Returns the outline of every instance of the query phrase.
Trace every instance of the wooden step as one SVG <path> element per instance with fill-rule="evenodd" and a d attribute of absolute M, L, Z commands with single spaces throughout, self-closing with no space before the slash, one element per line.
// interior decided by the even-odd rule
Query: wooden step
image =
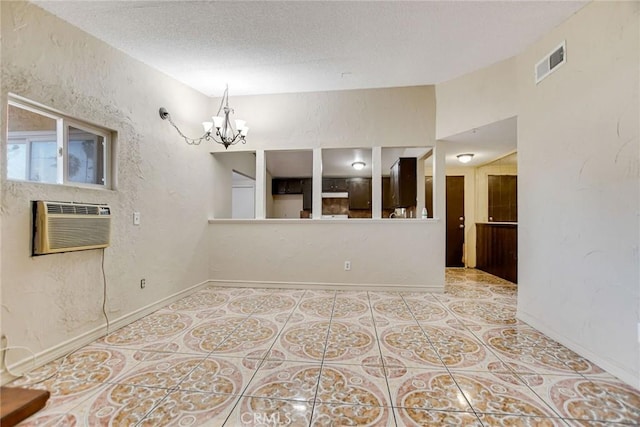
<path fill-rule="evenodd" d="M 12 387 L 0 387 L 0 427 L 10 427 L 15 425 L 37 412 L 44 407 L 50 395 L 49 391 Z"/>

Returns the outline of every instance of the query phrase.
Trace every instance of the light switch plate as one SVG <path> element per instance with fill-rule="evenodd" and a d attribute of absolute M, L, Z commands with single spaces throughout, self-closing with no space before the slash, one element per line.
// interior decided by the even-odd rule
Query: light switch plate
<path fill-rule="evenodd" d="M 133 224 L 136 225 L 140 225 L 140 212 L 134 212 L 133 215 Z"/>

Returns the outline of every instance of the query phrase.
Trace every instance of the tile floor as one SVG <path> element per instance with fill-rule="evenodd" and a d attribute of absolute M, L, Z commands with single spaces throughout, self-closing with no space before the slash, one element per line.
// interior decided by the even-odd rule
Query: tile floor
<path fill-rule="evenodd" d="M 515 318 L 516 285 L 472 269 L 449 269 L 445 294 L 247 289 L 207 287 L 28 375 L 13 385 L 47 379 L 34 386 L 50 390 L 52 396 L 44 409 L 20 425 L 69 426 L 276 426 L 610 426 L 640 424 L 640 392 L 629 387 L 585 359 Z"/>

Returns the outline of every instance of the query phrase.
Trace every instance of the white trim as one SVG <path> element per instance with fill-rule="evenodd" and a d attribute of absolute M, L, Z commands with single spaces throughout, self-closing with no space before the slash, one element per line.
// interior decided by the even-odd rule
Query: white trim
<path fill-rule="evenodd" d="M 312 220 L 306 219 L 278 219 L 274 218 L 268 219 L 209 219 L 208 224 L 281 224 L 285 223 L 298 224 L 316 224 L 320 223 L 335 224 L 345 223 L 354 224 L 370 224 L 374 223 L 379 224 L 431 224 L 440 222 L 440 218 L 430 218 L 426 219 L 418 218 L 397 218 L 391 219 L 355 218 L 342 219 L 338 218 L 333 219 L 321 218 Z"/>
<path fill-rule="evenodd" d="M 608 373 L 616 377 L 635 388 L 640 388 L 640 373 L 631 371 L 619 365 L 615 364 L 582 346 L 571 338 L 558 333 L 547 325 L 536 318 L 520 311 L 518 311 L 516 318 L 523 321 L 545 335 L 553 339 L 597 365 Z"/>
<path fill-rule="evenodd" d="M 388 284 L 363 284 L 357 283 L 301 282 L 267 281 L 234 280 L 210 279 L 209 282 L 221 287 L 257 288 L 276 289 L 299 289 L 322 290 L 339 290 L 362 291 L 404 292 L 415 292 L 436 293 L 440 294 L 444 292 L 444 287 L 436 285 L 415 286 L 413 285 Z"/>
<path fill-rule="evenodd" d="M 34 368 L 38 368 L 85 346 L 106 335 L 106 323 L 80 335 L 40 352 L 35 355 L 36 365 Z M 209 283 L 207 280 L 171 295 L 109 322 L 109 332 L 112 332 L 125 326 L 178 300 L 195 292 Z M 30 368 L 33 359 L 29 357 L 9 366 L 9 370 L 21 372 Z M 0 374 L 0 384 L 4 385 L 10 381 L 17 379 L 4 370 Z"/>

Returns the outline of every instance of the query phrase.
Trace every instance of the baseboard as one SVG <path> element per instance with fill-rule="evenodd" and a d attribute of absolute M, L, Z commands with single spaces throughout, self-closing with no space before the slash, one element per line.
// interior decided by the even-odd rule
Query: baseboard
<path fill-rule="evenodd" d="M 435 293 L 444 293 L 444 286 L 432 285 L 417 286 L 413 285 L 389 284 L 370 284 L 323 282 L 301 282 L 267 281 L 232 280 L 210 279 L 209 283 L 222 287 L 255 288 L 280 289 L 299 289 L 322 290 L 380 291 L 391 292 L 412 292 Z"/>
<path fill-rule="evenodd" d="M 107 334 L 107 324 L 106 323 L 82 334 L 50 348 L 35 354 L 35 366 L 32 357 L 21 360 L 9 366 L 9 370 L 16 372 L 22 372 L 40 367 L 91 343 Z M 190 287 L 129 313 L 109 322 L 109 333 L 129 324 L 206 286 L 210 281 L 205 281 Z M 0 384 L 4 385 L 17 378 L 11 375 L 4 369 L 0 374 Z"/>
<path fill-rule="evenodd" d="M 585 348 L 570 338 L 558 333 L 546 324 L 531 316 L 526 313 L 518 311 L 517 318 L 525 322 L 539 331 L 587 359 L 617 378 L 635 388 L 640 389 L 640 375 L 639 375 L 605 359 Z"/>

